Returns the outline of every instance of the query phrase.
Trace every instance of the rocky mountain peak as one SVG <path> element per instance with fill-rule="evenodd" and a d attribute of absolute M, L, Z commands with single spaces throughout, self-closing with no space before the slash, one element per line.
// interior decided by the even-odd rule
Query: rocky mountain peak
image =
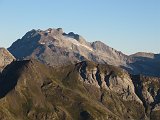
<path fill-rule="evenodd" d="M 8 49 L 17 59 L 24 59 L 33 58 L 38 60 L 44 63 L 48 64 L 52 66 L 56 66 L 63 65 L 70 62 L 71 63 L 79 62 L 85 60 L 93 61 L 99 63 L 106 63 L 111 65 L 120 66 L 128 71 L 133 74 L 137 74 L 141 73 L 142 74 L 156 75 L 160 75 L 154 72 L 160 69 L 160 68 L 158 68 L 156 64 L 159 64 L 160 60 L 160 55 L 156 54 L 148 53 L 137 53 L 133 55 L 129 56 L 126 55 L 119 51 L 115 50 L 115 49 L 108 46 L 102 42 L 100 41 L 91 42 L 87 42 L 82 36 L 73 32 L 65 33 L 62 28 L 56 28 L 58 29 L 50 28 L 46 30 L 34 30 L 34 29 L 28 32 L 20 39 L 19 39 L 11 45 Z M 155 68 L 152 71 L 151 68 Z"/>

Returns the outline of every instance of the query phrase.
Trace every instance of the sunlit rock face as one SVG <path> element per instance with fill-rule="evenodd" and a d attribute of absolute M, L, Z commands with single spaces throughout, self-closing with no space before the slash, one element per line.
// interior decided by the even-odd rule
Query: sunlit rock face
<path fill-rule="evenodd" d="M 4 48 L 0 48 L 0 70 L 4 69 L 4 68 L 14 60 L 15 60 L 14 56 L 7 50 Z"/>

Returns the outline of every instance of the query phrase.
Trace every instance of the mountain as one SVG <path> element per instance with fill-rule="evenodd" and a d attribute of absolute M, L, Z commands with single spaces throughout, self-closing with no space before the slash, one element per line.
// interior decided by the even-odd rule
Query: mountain
<path fill-rule="evenodd" d="M 97 64 L 92 62 L 86 61 L 71 65 L 67 65 L 60 68 L 59 69 L 50 67 L 40 63 L 34 60 L 24 60 L 22 61 L 14 61 L 3 70 L 1 78 L 0 91 L 0 115 L 1 119 L 5 119 L 9 120 L 13 119 L 20 120 L 24 119 L 27 120 L 33 119 L 31 120 L 49 120 L 53 119 L 58 120 L 114 120 L 130 120 L 135 119 L 140 120 L 140 119 L 144 120 L 151 119 L 155 120 L 160 118 L 159 113 L 158 115 L 160 109 L 159 104 L 159 78 L 154 78 L 138 76 L 131 76 L 126 72 L 120 68 L 105 64 Z"/>
<path fill-rule="evenodd" d="M 110 47 L 99 41 L 93 42 L 88 42 L 81 36 L 72 32 L 68 33 L 63 32 L 62 28 L 54 29 L 42 30 L 32 30 L 28 32 L 20 39 L 14 42 L 8 49 L 8 52 L 5 48 L 0 49 L 0 62 L 2 72 L 0 74 L 0 119 L 5 120 L 53 120 L 51 119 L 60 120 L 160 120 L 160 75 L 159 70 L 160 58 L 160 54 L 147 53 L 141 52 L 128 56 Z M 13 58 L 13 54 L 17 59 Z"/>
<path fill-rule="evenodd" d="M 54 29 L 49 28 L 49 29 L 42 31 L 44 30 L 34 30 L 34 29 L 28 32 L 20 39 L 19 39 L 12 44 L 8 49 L 16 58 L 21 60 L 33 58 L 38 60 L 48 65 L 53 66 L 62 66 L 66 64 L 70 64 L 79 62 L 85 60 L 94 61 L 92 62 L 101 63 L 105 63 L 116 66 L 119 66 L 124 69 L 128 71 L 132 74 L 141 74 L 155 76 L 160 76 L 160 73 L 157 71 L 160 71 L 160 55 L 156 54 L 146 53 L 139 53 L 132 55 L 128 56 L 119 51 L 116 50 L 110 47 L 99 41 L 92 42 L 88 42 L 81 36 L 72 32 L 68 33 L 63 32 L 62 28 Z"/>
<path fill-rule="evenodd" d="M 18 59 L 35 58 L 39 60 L 44 63 L 48 64 L 52 66 L 60 65 L 62 64 L 63 65 L 69 62 L 73 63 L 85 60 L 88 60 L 101 63 L 106 63 L 118 66 L 119 65 L 124 65 L 126 60 L 127 56 L 122 53 L 117 51 L 110 47 L 99 41 L 98 41 L 91 43 L 88 42 L 81 36 L 72 32 L 68 33 L 69 34 L 64 33 L 62 29 L 58 28 L 59 29 L 48 29 L 44 31 L 40 30 L 32 30 L 28 32 L 20 39 L 13 43 L 12 46 L 7 49 Z"/>
<path fill-rule="evenodd" d="M 2 69 L 3 69 L 14 60 L 15 60 L 14 56 L 7 50 L 4 48 L 0 48 L 0 71 L 2 71 Z"/>
<path fill-rule="evenodd" d="M 14 61 L 3 70 L 0 80 L 0 118 L 3 120 L 49 120 L 53 119 L 58 120 L 127 120 L 149 120 L 160 120 L 160 84 L 159 82 L 160 78 L 143 76 L 141 75 L 130 75 L 122 69 L 120 68 L 105 64 L 97 64 L 93 62 L 85 61 L 78 63 L 70 65 L 66 65 L 60 68 L 56 68 L 50 67 L 39 62 L 35 60 L 25 60 L 21 61 Z"/>

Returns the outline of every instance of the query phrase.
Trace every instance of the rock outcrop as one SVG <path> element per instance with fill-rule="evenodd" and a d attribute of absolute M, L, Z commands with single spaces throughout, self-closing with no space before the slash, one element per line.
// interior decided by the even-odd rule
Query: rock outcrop
<path fill-rule="evenodd" d="M 2 69 L 3 69 L 14 60 L 15 60 L 14 56 L 7 50 L 4 48 L 0 48 L 0 71 L 2 71 Z"/>
<path fill-rule="evenodd" d="M 150 116 L 150 119 L 156 119 L 160 118 L 160 115 L 157 115 L 158 112 L 159 114 L 160 108 L 159 110 L 160 96 L 160 78 L 156 77 L 153 77 L 141 75 L 133 75 L 132 78 L 133 84 L 134 82 L 135 89 L 136 91 L 135 92 L 139 97 L 143 103 L 147 115 Z"/>
<path fill-rule="evenodd" d="M 123 70 L 119 68 L 113 67 L 115 66 L 105 65 L 98 65 L 94 63 L 88 62 L 85 61 L 78 64 L 79 70 L 81 77 L 81 79 L 80 80 L 87 84 L 90 84 L 98 88 L 105 89 L 112 91 L 118 94 L 123 100 L 130 101 L 136 101 L 142 104 L 141 100 L 138 97 L 135 93 L 135 88 L 131 78 L 130 77 L 128 73 Z"/>

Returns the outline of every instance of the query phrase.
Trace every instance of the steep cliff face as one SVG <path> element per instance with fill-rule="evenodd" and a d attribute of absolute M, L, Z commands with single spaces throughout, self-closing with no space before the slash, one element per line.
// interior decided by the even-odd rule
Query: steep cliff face
<path fill-rule="evenodd" d="M 103 89 L 104 89 L 115 92 L 116 93 L 120 96 L 121 96 L 122 99 L 127 101 L 131 100 L 136 101 L 140 103 L 142 103 L 135 93 L 134 85 L 128 73 L 121 69 L 110 65 L 98 65 L 94 63 L 91 64 L 91 62 L 82 62 L 78 64 L 80 68 L 79 69 L 81 77 L 81 81 L 82 81 L 87 84 L 90 84 L 98 88 Z"/>
<path fill-rule="evenodd" d="M 4 68 L 14 60 L 15 60 L 15 59 L 11 53 L 7 50 L 4 48 L 0 48 L 0 71 Z"/>
<path fill-rule="evenodd" d="M 133 82 L 135 86 L 136 90 L 135 88 L 136 92 L 135 90 L 136 93 L 139 97 L 143 103 L 143 105 L 144 105 L 147 116 L 151 117 L 149 118 L 153 120 L 155 119 L 159 119 L 160 117 L 160 115 L 158 114 L 160 111 L 160 105 L 159 107 L 160 99 L 160 78 L 156 77 L 152 77 L 141 75 L 135 75 L 137 76 L 132 76 Z"/>
<path fill-rule="evenodd" d="M 74 65 L 69 65 L 64 67 L 58 68 L 52 68 L 42 64 L 34 60 L 27 60 L 25 61 L 16 61 L 7 66 L 2 73 L 0 91 L 1 95 L 0 104 L 1 109 L 0 112 L 0 116 L 4 119 L 48 119 L 46 120 L 55 119 L 61 119 L 72 120 L 78 119 L 82 120 L 87 119 L 92 119 L 103 120 L 109 119 L 113 120 L 132 119 L 147 119 L 143 102 L 134 92 L 136 88 L 129 75 L 125 72 L 119 68 L 108 65 L 102 65 L 91 62 L 86 61 L 78 63 Z"/>

